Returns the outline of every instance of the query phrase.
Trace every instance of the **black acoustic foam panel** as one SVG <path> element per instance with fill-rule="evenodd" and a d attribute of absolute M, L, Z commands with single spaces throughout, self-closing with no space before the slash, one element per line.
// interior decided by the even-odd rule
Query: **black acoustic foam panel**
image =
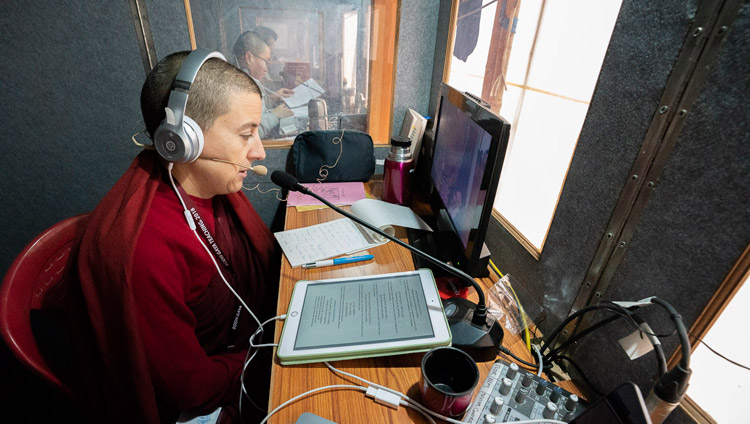
<path fill-rule="evenodd" d="M 650 199 L 630 244 L 606 294 L 607 299 L 637 299 L 655 295 L 672 303 L 682 315 L 689 327 L 697 318 L 750 241 L 750 121 L 750 74 L 746 71 L 750 58 L 750 8 L 746 3 L 732 28 L 700 94 L 685 119 L 685 124 L 674 150 Z M 591 369 L 591 379 L 605 387 L 614 387 L 619 380 L 631 379 L 647 390 L 651 385 L 649 378 L 656 368 L 652 356 L 630 364 L 613 340 L 618 334 L 599 334 L 582 344 L 576 356 L 584 363 L 596 363 Z M 665 313 L 656 307 L 647 316 L 657 333 L 669 333 L 674 328 Z M 677 348 L 677 337 L 664 340 L 667 355 Z"/>
<path fill-rule="evenodd" d="M 621 9 L 561 195 L 540 259 L 536 261 L 499 223 L 492 223 L 487 243 L 500 269 L 515 276 L 523 286 L 525 308 L 547 317 L 541 325 L 542 331 L 549 332 L 567 315 L 580 288 L 597 248 L 653 115 L 658 108 L 658 103 L 689 26 L 692 10 L 680 1 L 645 3 L 625 0 Z"/>

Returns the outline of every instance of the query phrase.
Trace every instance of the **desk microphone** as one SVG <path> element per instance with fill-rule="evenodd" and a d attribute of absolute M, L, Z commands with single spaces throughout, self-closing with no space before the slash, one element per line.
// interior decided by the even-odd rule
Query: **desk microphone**
<path fill-rule="evenodd" d="M 503 330 L 492 315 L 488 315 L 483 291 L 476 281 L 466 273 L 443 262 L 390 235 L 361 219 L 337 207 L 322 197 L 301 185 L 295 177 L 285 172 L 276 170 L 272 172 L 271 177 L 272 182 L 289 191 L 297 191 L 311 196 L 342 215 L 356 222 L 407 249 L 453 275 L 457 276 L 466 284 L 470 285 L 476 290 L 478 297 L 478 304 L 462 298 L 452 298 L 444 300 L 444 308 L 452 334 L 452 345 L 464 351 L 477 361 L 485 362 L 495 360 L 504 335 Z"/>
<path fill-rule="evenodd" d="M 231 161 L 221 159 L 213 158 L 205 158 L 199 157 L 199 159 L 203 159 L 208 160 L 225 163 L 232 164 L 240 167 L 250 171 L 257 175 L 262 176 L 267 175 L 268 171 L 266 167 L 262 165 L 257 165 L 250 167 L 245 166 Z"/>

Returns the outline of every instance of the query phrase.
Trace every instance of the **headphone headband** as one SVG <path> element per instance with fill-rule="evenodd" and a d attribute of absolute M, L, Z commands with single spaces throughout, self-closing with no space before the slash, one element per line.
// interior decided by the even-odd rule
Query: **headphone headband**
<path fill-rule="evenodd" d="M 210 58 L 217 58 L 227 61 L 221 53 L 205 49 L 196 49 L 188 54 L 181 66 L 173 82 L 167 106 L 165 110 L 166 117 L 154 133 L 154 144 L 159 154 L 170 162 L 192 162 L 199 156 L 203 148 L 203 136 L 202 131 L 196 122 L 184 114 L 187 103 L 190 88 L 203 64 Z"/>
<path fill-rule="evenodd" d="M 227 61 L 221 53 L 204 49 L 196 49 L 189 54 L 183 62 L 173 82 L 167 109 L 170 109 L 173 115 L 174 120 L 170 122 L 170 111 L 168 110 L 166 119 L 169 124 L 180 126 L 182 125 L 182 120 L 187 103 L 190 88 L 195 79 L 200 68 L 209 58 L 218 58 Z"/>

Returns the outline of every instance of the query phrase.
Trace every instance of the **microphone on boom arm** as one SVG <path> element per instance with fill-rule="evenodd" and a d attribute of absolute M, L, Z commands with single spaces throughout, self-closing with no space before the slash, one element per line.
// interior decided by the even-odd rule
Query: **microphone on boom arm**
<path fill-rule="evenodd" d="M 337 207 L 299 183 L 295 177 L 285 172 L 276 170 L 271 175 L 271 180 L 284 189 L 301 192 L 311 196 L 320 201 L 335 211 L 411 251 L 447 272 L 460 278 L 464 283 L 472 286 L 478 294 L 477 304 L 462 298 L 451 298 L 444 301 L 444 309 L 450 326 L 452 337 L 452 345 L 468 353 L 474 359 L 478 361 L 488 361 L 496 359 L 503 336 L 503 330 L 493 316 L 488 314 L 483 291 L 476 281 L 466 273 L 425 253 L 353 215 Z"/>

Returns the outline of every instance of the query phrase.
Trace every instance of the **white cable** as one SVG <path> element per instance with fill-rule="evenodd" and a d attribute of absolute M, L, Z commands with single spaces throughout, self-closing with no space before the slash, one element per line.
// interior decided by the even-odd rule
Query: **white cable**
<path fill-rule="evenodd" d="M 205 244 L 204 244 L 193 225 L 191 227 L 193 233 L 212 261 L 221 279 L 241 304 L 250 314 L 261 328 L 262 328 L 261 322 L 225 278 L 214 256 Z M 182 197 L 177 188 L 172 175 L 172 171 L 173 163 L 170 162 L 167 167 L 168 171 L 168 175 L 172 186 L 185 212 L 189 213 L 186 205 Z"/>
<path fill-rule="evenodd" d="M 245 387 L 244 382 L 244 375 L 250 363 L 254 358 L 258 352 L 258 349 L 254 350 L 252 356 L 250 354 L 251 349 L 249 347 L 248 349 L 240 376 L 240 388 L 239 409 L 241 415 L 243 395 L 247 396 L 248 400 L 254 407 L 260 411 L 267 412 L 267 411 L 256 404 L 250 396 Z M 263 347 L 266 345 L 253 345 L 253 340 L 257 335 L 262 333 L 262 328 L 269 323 L 276 320 L 284 320 L 287 314 L 283 314 L 269 319 L 262 323 L 261 325 L 251 336 L 249 340 L 251 346 L 259 347 Z M 277 344 L 272 344 L 273 346 L 277 346 Z"/>
<path fill-rule="evenodd" d="M 338 388 L 347 388 L 356 389 L 361 391 L 366 392 L 367 389 L 365 387 L 353 385 L 330 385 L 310 390 L 294 397 L 288 400 L 277 407 L 266 416 L 259 424 L 265 424 L 269 418 L 281 409 L 301 398 L 316 392 L 327 389 Z"/>
<path fill-rule="evenodd" d="M 255 336 L 258 332 L 263 333 L 263 325 L 257 317 L 244 301 L 229 283 L 224 276 L 214 256 L 197 233 L 195 224 L 181 195 L 175 184 L 172 173 L 173 163 L 169 162 L 167 166 L 168 176 L 173 189 L 182 205 L 187 222 L 197 240 L 207 253 L 222 280 L 234 296 L 238 299 L 241 304 L 258 324 L 258 328 L 251 338 Z M 244 388 L 244 384 L 243 379 L 246 366 L 250 363 L 257 353 L 257 349 L 250 358 L 246 361 L 241 374 L 241 390 L 239 407 L 241 412 L 242 392 L 247 393 Z M 251 400 L 248 394 L 248 399 L 255 407 L 261 409 Z"/>
<path fill-rule="evenodd" d="M 517 421 L 513 421 L 513 424 L 567 424 L 566 422 L 558 420 L 552 419 L 541 418 L 538 418 L 534 419 L 525 420 Z"/>
<path fill-rule="evenodd" d="M 533 345 L 533 347 L 537 355 L 538 361 L 538 369 L 537 376 L 541 377 L 543 370 L 543 357 L 537 345 Z"/>
<path fill-rule="evenodd" d="M 262 328 L 267 324 L 273 321 L 279 320 L 282 321 L 286 318 L 286 313 L 278 316 L 271 318 L 262 323 L 256 331 L 251 336 L 249 340 L 250 346 L 255 348 L 262 347 L 277 347 L 279 343 L 271 343 L 255 345 L 253 342 L 254 338 L 263 332 Z"/>
<path fill-rule="evenodd" d="M 251 344 L 251 347 L 257 348 L 264 347 L 278 347 L 278 343 L 268 343 L 266 344 L 258 344 L 260 345 Z"/>
<path fill-rule="evenodd" d="M 331 142 L 333 145 L 340 144 L 340 151 L 333 165 L 323 164 L 319 169 L 319 174 L 320 178 L 316 178 L 317 183 L 323 183 L 327 179 L 328 175 L 328 169 L 332 169 L 336 167 L 343 153 L 343 144 L 344 130 L 342 127 L 342 132 L 340 136 L 332 138 Z M 334 141 L 338 138 L 338 142 Z"/>
<path fill-rule="evenodd" d="M 349 373 L 337 369 L 327 362 L 324 362 L 329 369 L 333 372 L 342 374 L 354 378 L 367 384 L 395 394 L 411 404 L 414 408 L 431 415 L 439 419 L 455 424 L 462 424 L 464 422 L 443 416 L 428 409 L 406 395 L 396 390 L 386 387 Z"/>
<path fill-rule="evenodd" d="M 401 403 L 404 406 L 409 407 L 414 409 L 421 414 L 432 424 L 436 424 L 436 423 L 429 414 L 426 413 L 405 400 L 402 400 Z"/>
<path fill-rule="evenodd" d="M 357 376 L 337 369 L 327 362 L 324 362 L 329 369 L 333 372 L 342 374 L 366 383 L 369 385 L 391 392 L 400 396 L 411 406 L 424 414 L 428 414 L 445 421 L 455 424 L 465 424 L 464 422 L 443 416 L 430 410 L 402 393 L 384 386 L 379 385 Z M 520 421 L 514 421 L 514 424 L 533 424 L 537 423 L 544 424 L 568 424 L 562 421 L 551 419 L 543 419 L 536 419 Z"/>

